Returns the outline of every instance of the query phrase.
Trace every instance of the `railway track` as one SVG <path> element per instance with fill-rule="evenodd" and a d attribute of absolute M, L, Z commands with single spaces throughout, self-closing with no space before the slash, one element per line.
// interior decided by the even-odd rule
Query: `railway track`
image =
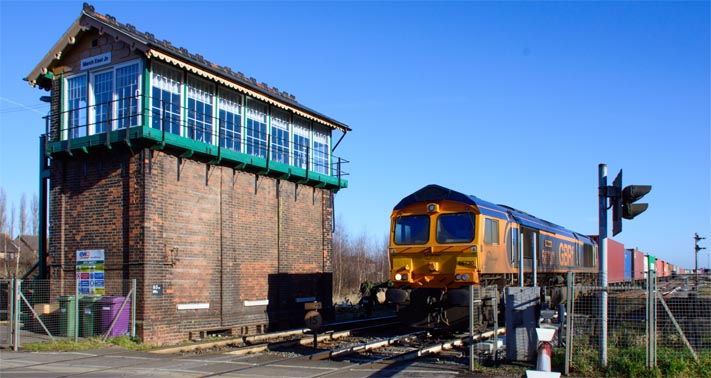
<path fill-rule="evenodd" d="M 394 330 L 388 320 L 383 320 L 378 324 L 364 325 L 341 331 L 329 331 L 321 334 L 317 350 L 313 346 L 313 335 L 304 334 L 304 330 L 299 330 L 207 343 L 198 348 L 188 351 L 185 347 L 159 350 L 150 353 L 121 350 L 105 350 L 101 352 L 101 359 L 110 362 L 108 367 L 86 365 L 78 372 L 69 372 L 52 377 L 73 377 L 106 375 L 123 368 L 129 368 L 139 375 L 153 373 L 159 364 L 161 371 L 171 372 L 171 376 L 198 377 L 246 377 L 263 376 L 306 377 L 353 376 L 369 376 L 375 371 L 391 369 L 396 363 L 427 358 L 448 349 L 460 347 L 473 341 L 465 335 L 446 340 L 434 337 L 426 332 L 409 332 L 398 334 L 384 334 L 383 327 L 390 331 Z M 35 371 L 52 370 L 64 360 L 81 365 L 82 360 L 95 361 L 96 355 L 67 354 L 57 353 L 57 358 L 42 364 L 25 365 Z M 460 363 L 457 367 L 450 366 L 446 369 L 424 369 L 424 376 L 450 376 L 463 370 Z M 491 332 L 474 338 L 474 342 L 492 336 Z M 1 369 L 3 376 L 13 377 L 12 371 Z"/>

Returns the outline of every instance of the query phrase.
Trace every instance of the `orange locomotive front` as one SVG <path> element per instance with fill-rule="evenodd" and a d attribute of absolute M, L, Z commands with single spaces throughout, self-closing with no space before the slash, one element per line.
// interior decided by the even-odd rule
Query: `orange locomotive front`
<path fill-rule="evenodd" d="M 595 272 L 596 246 L 591 239 L 509 207 L 498 205 L 436 185 L 430 185 L 406 197 L 395 206 L 391 216 L 389 256 L 393 287 L 387 291 L 387 300 L 400 306 L 400 318 L 415 327 L 432 327 L 438 325 L 455 326 L 466 320 L 469 303 L 479 303 L 480 320 L 491 320 L 490 298 L 469 298 L 468 286 L 497 285 L 498 289 L 518 282 L 521 266 L 526 274 L 523 282 L 530 285 L 534 266 L 541 279 L 536 283 L 560 282 L 566 271 Z"/>

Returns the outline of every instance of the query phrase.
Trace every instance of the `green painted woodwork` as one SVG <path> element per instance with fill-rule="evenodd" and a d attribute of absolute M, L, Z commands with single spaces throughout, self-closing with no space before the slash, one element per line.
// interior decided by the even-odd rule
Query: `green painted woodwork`
<path fill-rule="evenodd" d="M 90 154 L 96 148 L 106 148 L 114 144 L 123 143 L 134 145 L 144 145 L 149 148 L 161 150 L 169 148 L 180 150 L 179 155 L 184 157 L 199 156 L 206 157 L 209 161 L 237 169 L 246 169 L 261 174 L 289 180 L 312 186 L 338 190 L 348 187 L 348 181 L 341 178 L 326 175 L 281 163 L 267 160 L 263 158 L 219 147 L 215 145 L 194 140 L 169 133 L 146 126 L 139 126 L 128 129 L 114 130 L 107 134 L 103 133 L 64 141 L 48 142 L 46 152 L 48 157 L 55 157 L 64 154 L 73 155 L 78 152 Z"/>

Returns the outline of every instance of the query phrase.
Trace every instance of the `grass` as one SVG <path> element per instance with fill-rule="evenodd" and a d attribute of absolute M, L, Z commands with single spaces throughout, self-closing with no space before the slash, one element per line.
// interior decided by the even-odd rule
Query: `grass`
<path fill-rule="evenodd" d="M 117 346 L 129 350 L 148 350 L 155 347 L 143 344 L 139 338 L 132 338 L 128 336 L 119 336 L 121 337 L 109 338 L 106 343 L 97 337 L 84 339 L 76 342 L 72 340 L 60 340 L 53 342 L 48 341 L 22 344 L 22 349 L 35 352 L 42 351 L 80 351 L 105 348 L 113 346 Z"/>
<path fill-rule="evenodd" d="M 645 346 L 612 347 L 608 348 L 608 365 L 606 369 L 601 367 L 599 363 L 599 354 L 597 349 L 590 347 L 586 335 L 576 338 L 571 366 L 571 375 L 582 377 L 608 377 L 675 378 L 696 377 L 711 378 L 711 353 L 707 352 L 699 354 L 699 363 L 695 362 L 687 351 L 681 351 L 677 348 L 661 347 L 657 348 L 657 367 L 652 369 L 646 369 L 646 350 Z M 565 356 L 565 348 L 556 348 L 553 354 L 552 359 L 554 370 L 563 371 Z"/>

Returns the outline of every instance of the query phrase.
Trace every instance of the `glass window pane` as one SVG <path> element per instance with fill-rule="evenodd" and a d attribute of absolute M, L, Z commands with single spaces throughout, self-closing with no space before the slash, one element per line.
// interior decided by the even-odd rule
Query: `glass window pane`
<path fill-rule="evenodd" d="M 87 95 L 87 75 L 80 75 L 67 79 L 67 88 L 66 97 L 67 105 L 65 115 L 65 127 L 68 139 L 82 137 L 87 135 Z"/>
<path fill-rule="evenodd" d="M 273 108 L 271 118 L 271 160 L 285 164 L 289 164 L 289 117 L 288 113 Z"/>
<path fill-rule="evenodd" d="M 221 138 L 220 145 L 222 147 L 237 151 L 241 151 L 242 104 L 242 100 L 241 96 L 231 91 L 221 90 L 219 101 L 219 119 L 221 131 Z"/>
<path fill-rule="evenodd" d="M 303 169 L 308 169 L 309 156 L 310 152 L 310 122 L 300 117 L 294 117 L 293 134 L 294 134 L 293 151 L 293 165 Z"/>
<path fill-rule="evenodd" d="M 498 220 L 490 219 L 486 219 L 485 224 L 485 238 L 484 242 L 488 244 L 499 244 L 499 239 Z"/>
<path fill-rule="evenodd" d="M 181 72 L 161 64 L 154 64 L 152 75 L 152 127 L 158 129 L 178 135 L 180 135 L 180 90 L 182 83 Z"/>
<path fill-rule="evenodd" d="M 251 155 L 266 158 L 267 121 L 266 106 L 254 100 L 248 100 L 246 112 L 247 113 L 246 134 L 246 152 Z"/>
<path fill-rule="evenodd" d="M 330 174 L 329 164 L 330 160 L 330 150 L 329 137 L 330 135 L 326 128 L 317 126 L 315 126 L 313 130 L 313 170 L 319 173 L 326 174 Z"/>
<path fill-rule="evenodd" d="M 188 81 L 187 93 L 188 97 L 187 122 L 187 130 L 189 138 L 208 143 L 212 143 L 213 131 L 212 133 L 213 117 L 212 113 L 213 105 L 213 85 L 205 81 L 190 77 Z"/>
<path fill-rule="evenodd" d="M 121 129 L 139 125 L 140 120 L 138 106 L 140 93 L 139 86 L 140 80 L 139 63 L 135 63 L 129 65 L 123 66 L 116 69 L 116 101 L 117 113 L 116 128 Z"/>
<path fill-rule="evenodd" d="M 470 213 L 459 213 L 455 214 L 441 214 L 437 219 L 437 242 L 442 243 L 456 243 L 471 242 L 474 238 L 474 215 Z"/>
<path fill-rule="evenodd" d="M 94 123 L 93 128 L 93 133 L 104 133 L 111 130 L 110 124 L 112 119 L 112 115 L 113 79 L 113 71 L 108 71 L 102 73 L 94 74 L 92 79 L 93 101 L 93 119 Z"/>
<path fill-rule="evenodd" d="M 395 244 L 401 245 L 412 244 L 424 244 L 428 242 L 429 238 L 429 216 L 425 215 L 417 215 L 413 216 L 403 216 L 396 219 L 394 240 Z"/>

